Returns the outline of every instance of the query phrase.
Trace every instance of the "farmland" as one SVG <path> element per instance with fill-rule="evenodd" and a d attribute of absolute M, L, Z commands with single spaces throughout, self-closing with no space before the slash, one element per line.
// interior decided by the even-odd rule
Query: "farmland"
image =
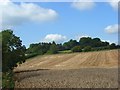
<path fill-rule="evenodd" d="M 92 52 L 78 53 L 62 54 L 48 55 L 38 56 L 27 60 L 27 61 L 16 68 L 15 69 L 14 71 L 16 72 L 15 76 L 16 82 L 16 88 L 57 88 L 82 88 L 117 88 L 118 86 L 117 79 L 118 81 L 118 50 L 109 50 L 105 51 Z"/>

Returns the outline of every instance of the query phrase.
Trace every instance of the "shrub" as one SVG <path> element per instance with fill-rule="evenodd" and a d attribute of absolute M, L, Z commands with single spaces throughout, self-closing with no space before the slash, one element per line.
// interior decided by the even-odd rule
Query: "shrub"
<path fill-rule="evenodd" d="M 86 46 L 83 50 L 83 51 L 88 52 L 86 51 L 91 51 L 92 50 L 91 46 Z"/>
<path fill-rule="evenodd" d="M 5 88 L 8 89 L 6 88 L 10 89 L 14 88 L 15 84 L 13 77 L 13 72 L 11 71 L 3 73 L 2 74 L 2 88 Z"/>
<path fill-rule="evenodd" d="M 72 48 L 71 51 L 74 52 L 82 52 L 82 48 L 80 46 L 76 46 Z"/>
<path fill-rule="evenodd" d="M 110 45 L 110 49 L 116 49 L 117 48 L 115 43 L 113 43 Z"/>
<path fill-rule="evenodd" d="M 26 57 L 24 58 L 28 59 L 36 56 L 40 54 L 34 53 L 26 55 Z"/>
<path fill-rule="evenodd" d="M 58 50 L 56 44 L 52 44 L 50 47 L 50 48 L 47 52 L 47 54 L 54 54 L 58 53 Z"/>

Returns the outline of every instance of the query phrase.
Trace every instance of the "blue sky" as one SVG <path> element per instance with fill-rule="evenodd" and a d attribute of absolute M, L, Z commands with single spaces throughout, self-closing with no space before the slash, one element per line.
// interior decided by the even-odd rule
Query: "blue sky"
<path fill-rule="evenodd" d="M 19 12 L 15 13 L 15 10 L 12 11 L 14 17 L 13 18 L 6 16 L 4 16 L 11 20 L 10 24 L 9 22 L 8 24 L 7 19 L 4 24 L 7 22 L 6 27 L 12 28 L 15 34 L 20 37 L 23 42 L 24 45 L 29 46 L 29 44 L 33 43 L 42 42 L 40 41 L 48 42 L 54 40 L 58 43 L 62 43 L 69 40 L 70 39 L 74 39 L 78 40 L 80 38 L 84 36 L 89 36 L 93 38 L 96 37 L 102 38 L 100 39 L 105 40 L 117 43 L 118 39 L 116 27 L 117 27 L 118 19 L 118 14 L 117 10 L 113 7 L 107 2 L 95 2 L 87 5 L 83 5 L 86 3 L 80 4 L 74 4 L 74 6 L 72 2 L 39 2 L 35 3 L 32 3 L 31 7 L 26 7 L 26 6 L 31 3 L 25 3 L 24 5 L 25 7 L 23 8 L 27 8 L 25 12 L 24 10 L 23 13 L 24 13 L 33 9 L 32 14 L 28 15 L 26 18 L 24 14 L 19 15 L 18 16 Z M 37 15 L 36 17 L 35 14 L 39 14 L 40 11 L 44 17 L 43 17 L 36 19 Z M 15 4 L 18 8 L 21 4 L 22 3 L 12 3 L 11 6 L 16 7 L 14 6 Z M 32 15 L 34 15 L 35 18 L 34 19 Z M 30 19 L 30 21 L 28 17 L 29 15 Z M 34 5 L 35 7 L 35 8 L 33 7 Z M 17 9 L 20 10 L 20 9 L 21 8 Z M 11 22 L 15 21 L 14 22 L 14 23 Z"/>

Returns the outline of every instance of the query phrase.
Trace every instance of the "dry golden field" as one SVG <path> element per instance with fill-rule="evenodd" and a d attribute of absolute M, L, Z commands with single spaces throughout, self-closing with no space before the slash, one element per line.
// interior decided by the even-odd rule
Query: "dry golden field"
<path fill-rule="evenodd" d="M 107 51 L 90 52 L 80 53 L 63 54 L 49 55 L 39 56 L 32 58 L 28 60 L 24 63 L 16 68 L 15 69 L 14 71 L 16 72 L 15 76 L 16 82 L 16 88 L 117 88 L 118 86 L 118 50 L 109 50 Z"/>

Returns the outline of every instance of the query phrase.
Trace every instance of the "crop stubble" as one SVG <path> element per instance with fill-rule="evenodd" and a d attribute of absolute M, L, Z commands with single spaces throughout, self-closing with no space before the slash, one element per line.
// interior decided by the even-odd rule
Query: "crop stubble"
<path fill-rule="evenodd" d="M 28 60 L 24 63 L 18 67 L 14 70 L 16 72 L 15 77 L 17 77 L 16 80 L 16 88 L 59 88 L 102 88 L 117 88 L 118 86 L 118 50 L 110 50 L 108 51 L 91 52 L 81 53 L 62 54 L 50 55 L 38 56 L 34 58 Z"/>

